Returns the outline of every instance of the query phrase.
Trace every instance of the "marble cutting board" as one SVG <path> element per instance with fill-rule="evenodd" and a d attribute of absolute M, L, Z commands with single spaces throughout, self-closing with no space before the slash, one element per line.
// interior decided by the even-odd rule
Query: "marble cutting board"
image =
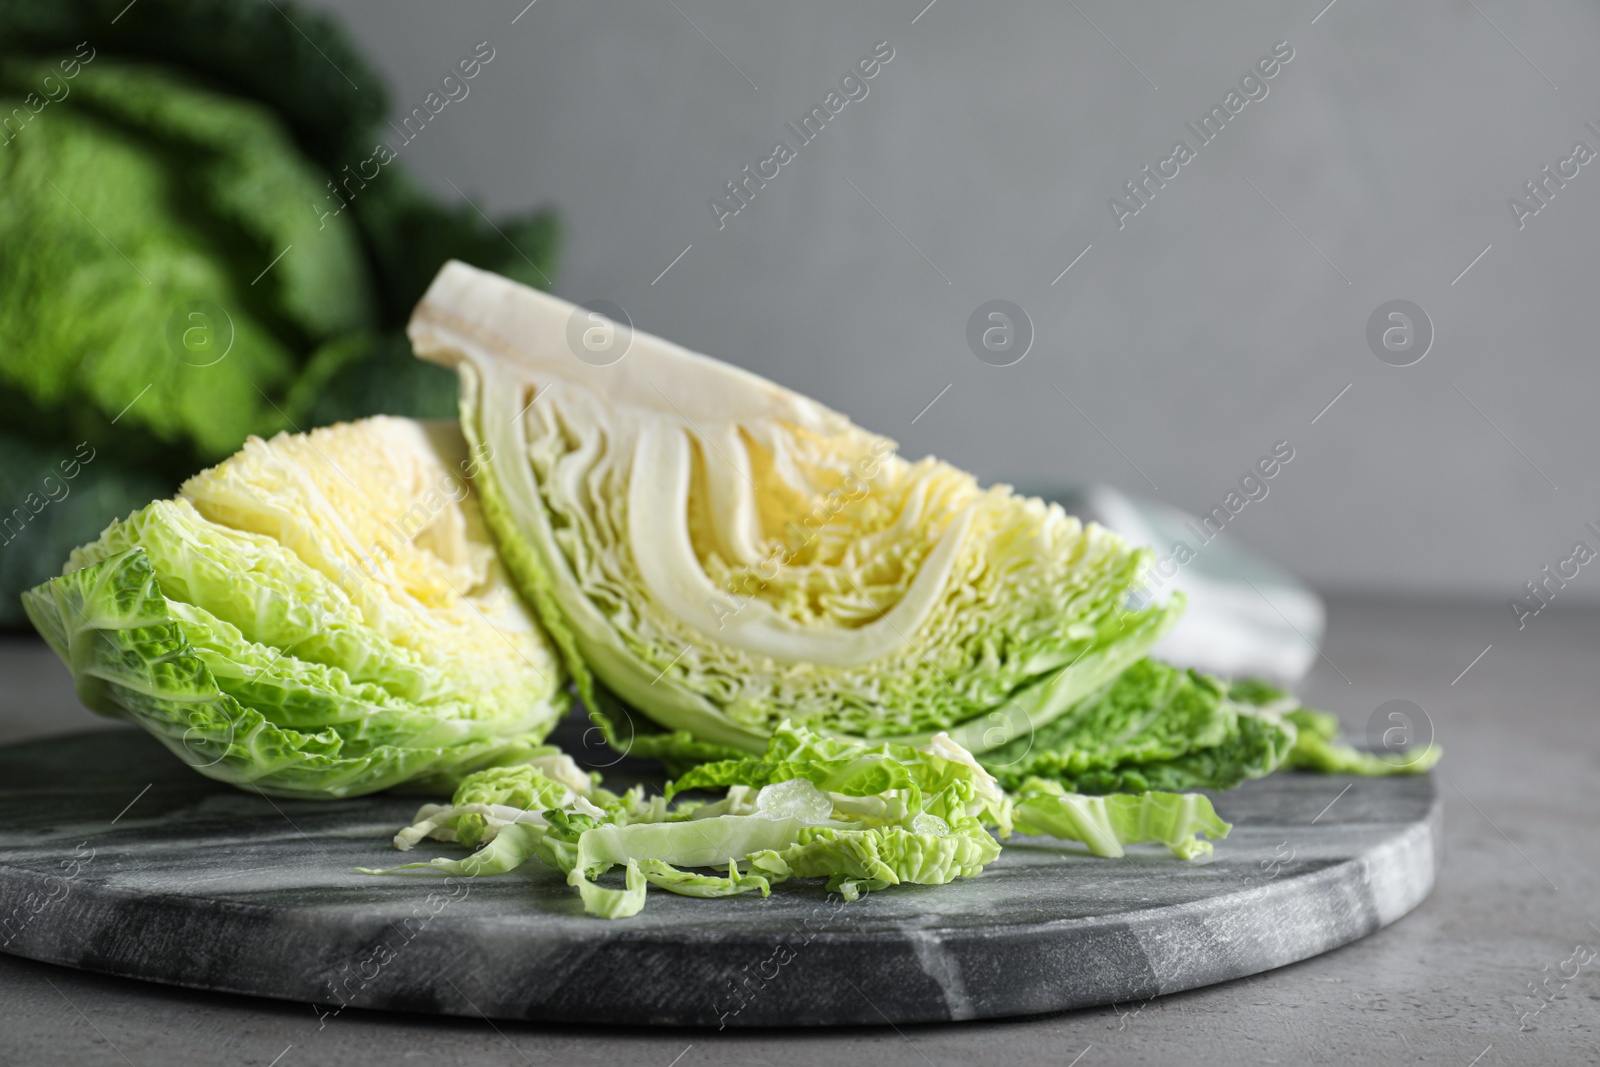
<path fill-rule="evenodd" d="M 303 1001 L 328 1015 L 353 1007 L 584 1023 L 737 1026 L 907 1023 L 997 1017 L 1132 1001 L 1250 975 L 1322 953 L 1371 933 L 1414 909 L 1433 887 L 1440 837 L 1440 806 L 1432 777 L 1373 779 L 1282 773 L 1223 794 L 1216 807 L 1236 827 L 1208 861 L 1185 863 L 1152 846 L 1111 862 L 1056 843 L 1015 839 L 983 876 L 941 887 L 896 887 L 845 905 L 818 883 L 786 883 L 769 897 L 702 901 L 654 891 L 642 916 L 612 923 L 587 917 L 559 874 L 534 864 L 505 876 L 470 881 L 359 875 L 352 868 L 395 864 L 388 839 L 413 816 L 417 799 L 387 796 L 326 803 L 263 799 L 205 779 L 138 730 L 112 729 L 0 748 L 0 951 L 89 970 L 203 989 Z M 461 851 L 427 842 L 411 859 Z"/>

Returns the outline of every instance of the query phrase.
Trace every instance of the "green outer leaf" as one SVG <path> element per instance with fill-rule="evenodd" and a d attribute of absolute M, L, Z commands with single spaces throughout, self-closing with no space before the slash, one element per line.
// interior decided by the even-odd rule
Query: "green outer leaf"
<path fill-rule="evenodd" d="M 1237 711 L 1226 701 L 1226 686 L 1211 677 L 1146 658 L 1134 663 L 1109 684 L 1074 705 L 1043 728 L 979 757 L 987 765 L 1005 770 L 1005 779 L 1017 782 L 1031 775 L 1068 778 L 1094 771 L 1106 771 L 1130 764 L 1166 761 L 1222 743 L 1229 734 Z"/>
<path fill-rule="evenodd" d="M 1228 789 L 1247 779 L 1263 776 L 1281 766 L 1295 740 L 1296 729 L 1276 715 L 1232 701 L 1227 685 L 1206 675 L 1146 658 L 1132 666 L 1114 681 L 1035 734 L 978 757 L 1007 788 L 1016 788 L 1033 776 L 1057 781 L 1074 792 L 1094 794 L 1155 790 L 1178 791 L 1195 788 Z"/>
<path fill-rule="evenodd" d="M 1045 727 L 1092 692 L 1120 677 L 1128 668 L 1144 659 L 1148 651 L 1176 624 L 1187 604 L 1184 596 L 1176 591 L 1166 605 L 1123 614 L 1116 637 L 1079 656 L 1073 662 L 1014 694 L 1001 714 L 1007 727 L 998 730 L 988 714 L 950 728 L 951 738 L 973 753 L 981 753 L 1012 740 L 1020 733 L 1033 732 Z M 1025 714 L 1025 724 L 1020 728 L 1013 724 L 1016 710 Z M 928 739 L 924 735 L 906 740 L 914 744 Z"/>
<path fill-rule="evenodd" d="M 309 798 L 335 798 L 368 794 L 426 774 L 449 786 L 469 773 L 508 757 L 547 751 L 537 744 L 542 735 L 470 738 L 459 743 L 417 748 L 385 743 L 349 747 L 332 726 L 314 733 L 278 726 L 222 689 L 162 594 L 156 572 L 143 549 L 135 548 L 52 580 L 23 594 L 24 607 L 35 626 L 72 672 L 80 698 L 92 711 L 135 720 L 186 762 L 205 775 L 262 793 Z"/>
<path fill-rule="evenodd" d="M 499 719 L 504 712 L 492 700 L 514 695 L 482 690 L 482 674 L 469 663 L 437 655 L 433 647 L 408 647 L 370 625 L 340 583 L 310 567 L 289 547 L 272 538 L 206 521 L 187 500 L 157 501 L 105 530 L 99 540 L 75 549 L 68 563 L 69 572 L 135 548 L 144 551 L 162 582 L 162 590 L 185 620 L 190 639 L 223 675 L 218 681 L 247 693 L 257 684 L 277 685 L 266 664 L 314 672 L 313 664 L 327 668 L 322 677 L 329 687 L 371 683 L 396 700 L 438 708 L 441 713 Z M 563 702 L 559 693 L 537 714 L 546 729 L 555 721 Z M 468 711 L 452 705 L 463 698 L 475 700 L 478 708 Z M 359 690 L 368 700 L 379 700 L 376 689 Z M 320 707 L 302 714 L 330 714 Z"/>
<path fill-rule="evenodd" d="M 1076 791 L 1089 794 L 1134 793 L 1149 791 L 1181 791 L 1200 788 L 1224 791 L 1250 779 L 1262 777 L 1282 767 L 1295 740 L 1294 727 L 1274 718 L 1240 713 L 1223 742 L 1173 759 L 1088 772 L 1070 780 L 1064 777 L 1056 780 Z"/>
<path fill-rule="evenodd" d="M 1293 700 L 1292 693 L 1265 680 L 1257 678 L 1236 678 L 1230 680 L 1227 687 L 1229 697 L 1236 702 L 1259 707 L 1265 707 Z M 1337 729 L 1336 719 L 1333 727 Z"/>
<path fill-rule="evenodd" d="M 1298 726 L 1298 737 L 1286 760 L 1286 767 L 1332 774 L 1348 774 L 1368 777 L 1425 773 L 1434 767 L 1442 755 L 1442 749 L 1433 744 L 1400 752 L 1371 753 L 1338 741 L 1339 730 L 1337 717 L 1305 708 L 1286 713 L 1285 718 Z"/>

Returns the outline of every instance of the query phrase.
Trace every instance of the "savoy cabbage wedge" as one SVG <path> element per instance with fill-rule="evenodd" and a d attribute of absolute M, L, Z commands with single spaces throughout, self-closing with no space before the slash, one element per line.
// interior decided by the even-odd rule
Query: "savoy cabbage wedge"
<path fill-rule="evenodd" d="M 533 762 L 582 788 L 588 779 L 542 739 L 568 706 L 560 662 L 500 566 L 470 488 L 473 467 L 460 434 L 453 426 L 379 417 L 298 434 L 250 439 L 237 455 L 185 482 L 177 498 L 157 501 L 108 527 L 98 540 L 74 550 L 62 575 L 24 593 L 24 608 L 41 634 L 72 671 L 81 700 L 98 713 L 132 719 L 204 774 L 260 792 L 297 797 L 349 797 L 399 785 L 448 793 L 465 775 L 496 764 Z"/>
<path fill-rule="evenodd" d="M 920 745 L 943 731 L 964 748 L 979 753 L 1038 730 L 1138 662 L 1181 613 L 1182 599 L 1136 606 L 1131 602 L 1149 555 L 1112 532 L 1002 486 L 981 488 L 973 476 L 939 460 L 905 461 L 892 443 L 807 397 L 495 275 L 453 261 L 444 267 L 414 313 L 408 332 L 420 357 L 458 368 L 464 432 L 483 461 L 478 485 L 487 519 L 510 569 L 565 655 L 586 703 L 603 707 L 609 692 L 672 732 L 623 738 L 636 754 L 675 756 L 678 764 L 765 750 L 769 736 L 785 718 L 830 735 Z M 607 331 L 623 358 L 585 348 L 592 330 Z"/>

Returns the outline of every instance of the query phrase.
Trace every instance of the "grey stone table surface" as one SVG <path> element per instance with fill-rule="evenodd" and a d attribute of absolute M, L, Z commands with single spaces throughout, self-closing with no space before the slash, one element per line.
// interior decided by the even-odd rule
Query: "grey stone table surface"
<path fill-rule="evenodd" d="M 1392 699 L 1412 700 L 1426 712 L 1447 755 L 1436 775 L 1446 804 L 1443 861 L 1433 896 L 1400 922 L 1348 947 L 1268 974 L 1151 1001 L 1009 1021 L 871 1028 L 730 1031 L 561 1026 L 355 1011 L 320 1021 L 310 1006 L 168 988 L 0 956 L 0 1064 L 344 1064 L 398 1062 L 513 1064 L 622 1063 L 682 1067 L 705 1063 L 971 1064 L 1011 1059 L 1048 1064 L 1424 1063 L 1474 1065 L 1592 1062 L 1600 1058 L 1600 959 L 1581 966 L 1578 946 L 1600 947 L 1600 661 L 1600 611 L 1548 609 L 1519 631 L 1504 604 L 1429 604 L 1369 598 L 1334 598 L 1316 672 L 1301 690 L 1310 702 L 1337 711 L 1358 735 L 1375 709 Z M 0 744 L 99 725 L 75 703 L 62 670 L 39 645 L 19 640 L 0 643 Z"/>

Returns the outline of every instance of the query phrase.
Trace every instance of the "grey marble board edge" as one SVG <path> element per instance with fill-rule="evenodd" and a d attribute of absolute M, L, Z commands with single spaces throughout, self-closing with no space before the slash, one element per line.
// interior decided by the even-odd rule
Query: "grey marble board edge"
<path fill-rule="evenodd" d="M 1345 821 L 1313 827 L 1287 818 L 1286 840 L 1324 835 L 1336 844 L 1364 840 L 1354 854 L 1304 860 L 1281 873 L 1267 870 L 1276 826 L 1255 830 L 1249 861 L 1264 871 L 1233 870 L 1247 885 L 1180 902 L 1045 920 L 1017 919 L 1022 889 L 1097 880 L 1130 897 L 1161 892 L 1177 861 L 1149 856 L 1063 868 L 1042 849 L 1031 860 L 1025 842 L 1013 847 L 1013 881 L 1000 869 L 965 883 L 966 913 L 951 912 L 945 900 L 954 887 L 886 890 L 896 909 L 888 918 L 861 923 L 871 912 L 833 905 L 818 886 L 790 885 L 735 912 L 717 901 L 694 901 L 693 921 L 674 927 L 670 901 L 652 893 L 652 921 L 575 920 L 571 911 L 554 917 L 523 907 L 508 893 L 475 903 L 476 915 L 444 910 L 402 936 L 403 906 L 444 885 L 412 883 L 402 899 L 262 902 L 94 883 L 77 884 L 19 929 L 5 925 L 8 917 L 51 895 L 59 876 L 0 857 L 0 950 L 49 963 L 198 989 L 303 1001 L 320 1013 L 356 1007 L 555 1022 L 700 1026 L 878 1025 L 1029 1015 L 1152 997 L 1244 977 L 1317 955 L 1371 933 L 1414 909 L 1434 886 L 1442 819 L 1441 800 L 1431 778 L 1378 780 L 1346 799 Z M 1316 805 L 1338 780 L 1296 774 L 1260 791 L 1255 807 L 1282 809 L 1314 785 Z M 1399 796 L 1418 814 L 1374 838 L 1360 807 Z M 285 826 L 273 848 L 339 848 L 340 835 L 297 841 Z M 916 893 L 942 895 L 920 897 L 946 914 L 918 916 Z M 995 902 L 993 921 L 969 910 Z"/>

